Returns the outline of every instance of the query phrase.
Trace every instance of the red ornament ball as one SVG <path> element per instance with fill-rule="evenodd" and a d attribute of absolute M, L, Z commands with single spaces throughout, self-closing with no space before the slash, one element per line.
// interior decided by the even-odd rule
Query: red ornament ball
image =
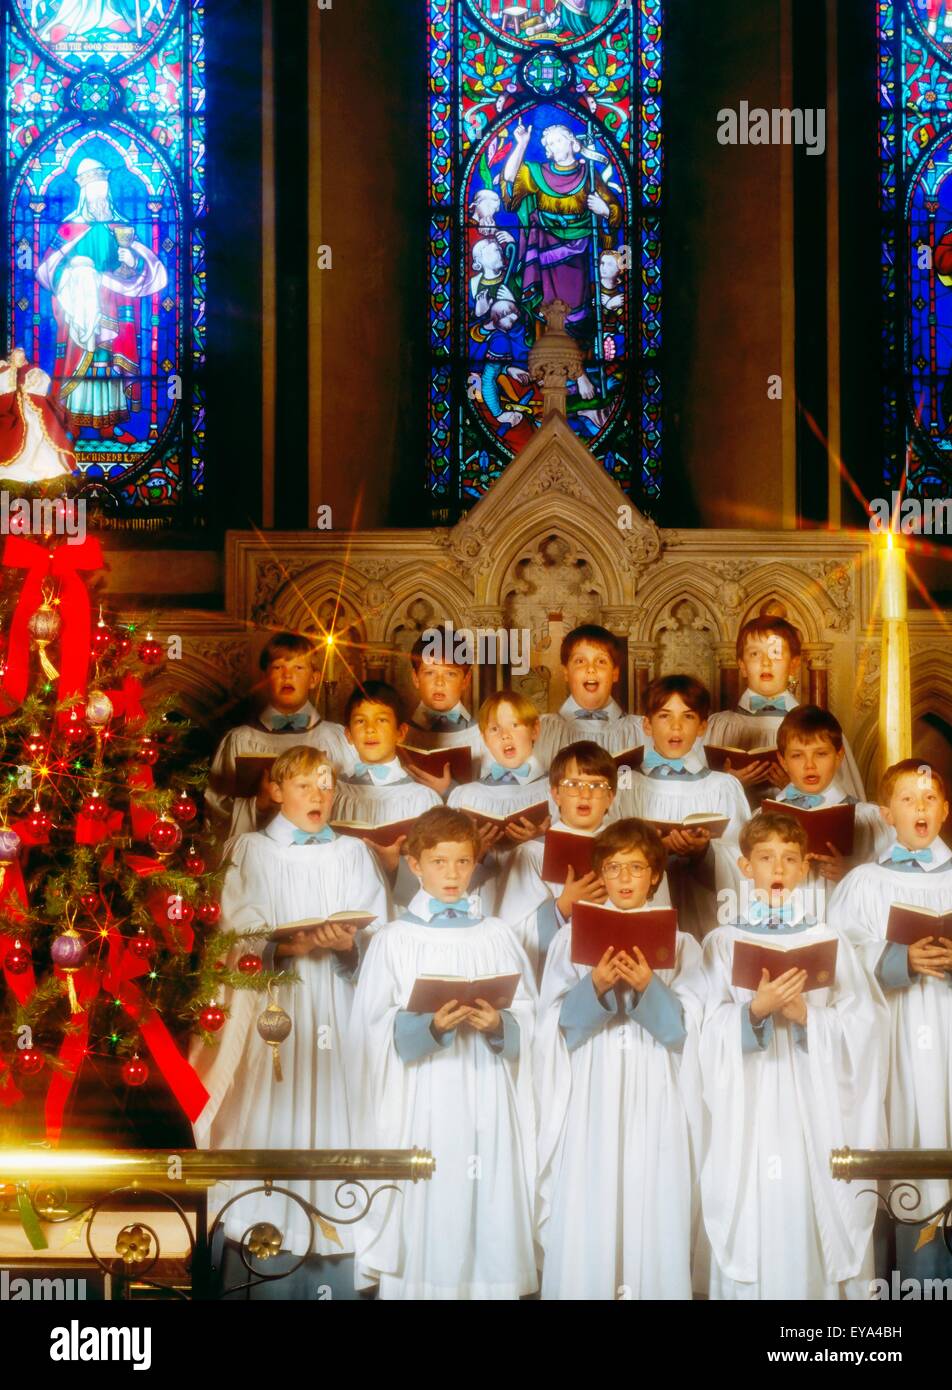
<path fill-rule="evenodd" d="M 16 1067 L 24 1076 L 35 1076 L 42 1070 L 45 1064 L 45 1058 L 42 1052 L 33 1048 L 26 1048 L 16 1054 Z"/>
<path fill-rule="evenodd" d="M 94 660 L 99 660 L 107 652 L 112 640 L 112 634 L 106 626 L 102 625 L 94 628 L 91 640 L 91 654 Z"/>
<path fill-rule="evenodd" d="M 126 633 L 119 632 L 114 638 L 114 643 L 116 650 L 120 657 L 124 657 L 128 655 L 133 645 L 132 638 Z"/>
<path fill-rule="evenodd" d="M 79 895 L 79 903 L 82 908 L 87 914 L 92 915 L 101 907 L 101 898 L 99 893 L 95 891 L 87 891 Z"/>
<path fill-rule="evenodd" d="M 225 1022 L 225 1014 L 219 1005 L 213 1004 L 203 1008 L 199 1016 L 200 1026 L 207 1031 L 216 1032 L 220 1030 Z"/>
<path fill-rule="evenodd" d="M 160 751 L 157 742 L 152 736 L 143 736 L 136 754 L 137 759 L 149 766 L 153 766 L 159 761 Z"/>
<path fill-rule="evenodd" d="M 149 843 L 158 854 L 163 856 L 171 854 L 182 842 L 182 830 L 175 821 L 167 817 L 161 817 L 154 822 L 147 835 Z"/>
<path fill-rule="evenodd" d="M 97 791 L 84 800 L 81 810 L 83 815 L 97 820 L 107 820 L 110 814 L 110 808 L 106 800 Z"/>
<path fill-rule="evenodd" d="M 185 857 L 184 866 L 185 872 L 194 877 L 199 877 L 205 872 L 206 864 L 204 859 L 192 845 Z"/>
<path fill-rule="evenodd" d="M 25 741 L 23 746 L 26 754 L 31 757 L 37 757 L 44 753 L 46 745 L 44 740 L 35 730 Z"/>
<path fill-rule="evenodd" d="M 263 962 L 261 956 L 250 953 L 242 956 L 237 963 L 237 968 L 240 973 L 249 976 L 253 976 L 259 974 L 263 967 Z"/>
<path fill-rule="evenodd" d="M 139 658 L 145 665 L 156 666 L 163 660 L 164 654 L 163 644 L 153 638 L 149 633 L 146 639 L 141 643 L 138 649 Z"/>
<path fill-rule="evenodd" d="M 27 820 L 27 827 L 33 837 L 48 837 L 52 827 L 51 817 L 37 807 L 31 813 Z"/>
<path fill-rule="evenodd" d="M 86 739 L 89 731 L 85 721 L 76 715 L 74 711 L 69 720 L 66 721 L 63 727 L 63 734 L 67 743 L 72 746 L 76 746 Z"/>
<path fill-rule="evenodd" d="M 214 925 L 218 923 L 221 917 L 221 904 L 213 900 L 207 900 L 199 903 L 197 910 L 197 914 L 201 922 L 206 925 Z"/>
<path fill-rule="evenodd" d="M 149 1074 L 149 1067 L 136 1055 L 124 1063 L 121 1070 L 122 1079 L 131 1087 L 137 1087 L 142 1085 L 147 1081 Z"/>
<path fill-rule="evenodd" d="M 192 798 L 183 792 L 172 805 L 171 814 L 180 825 L 185 825 L 194 821 L 198 813 L 198 806 Z"/>
<path fill-rule="evenodd" d="M 7 953 L 4 960 L 4 968 L 9 974 L 17 976 L 26 972 L 31 964 L 31 953 L 18 939 Z"/>
<path fill-rule="evenodd" d="M 156 948 L 156 943 L 154 939 L 143 931 L 130 939 L 128 949 L 133 956 L 141 960 L 149 960 Z"/>

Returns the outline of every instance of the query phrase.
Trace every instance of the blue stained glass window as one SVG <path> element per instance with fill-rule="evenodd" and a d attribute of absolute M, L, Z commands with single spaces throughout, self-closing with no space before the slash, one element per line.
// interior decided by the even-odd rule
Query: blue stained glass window
<path fill-rule="evenodd" d="M 584 370 L 568 389 L 568 421 L 621 485 L 650 501 L 661 493 L 662 195 L 661 84 L 662 0 L 428 0 L 429 114 L 429 307 L 430 341 L 428 490 L 436 506 L 454 510 L 476 501 L 541 424 L 541 392 L 527 374 L 529 350 L 544 327 L 543 303 L 559 297 L 568 305 L 567 327 L 584 349 Z"/>
<path fill-rule="evenodd" d="M 52 378 L 51 393 L 73 437 L 82 491 L 100 500 L 105 524 L 202 524 L 205 483 L 205 81 L 203 0 L 6 0 L 3 31 L 6 96 L 4 143 L 7 254 L 6 337 Z"/>

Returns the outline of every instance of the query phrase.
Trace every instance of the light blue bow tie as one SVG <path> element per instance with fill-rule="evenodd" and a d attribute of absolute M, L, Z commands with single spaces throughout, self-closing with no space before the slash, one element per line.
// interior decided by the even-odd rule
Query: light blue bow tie
<path fill-rule="evenodd" d="M 302 731 L 308 728 L 310 720 L 306 711 L 281 719 L 272 719 L 271 726 L 271 732 L 281 732 L 289 730 Z"/>
<path fill-rule="evenodd" d="M 354 776 L 369 775 L 374 782 L 383 782 L 387 780 L 389 775 L 389 767 L 385 764 L 368 764 L 361 761 L 357 761 L 354 768 Z"/>
<path fill-rule="evenodd" d="M 518 781 L 520 775 L 528 775 L 531 765 L 527 762 L 517 768 L 508 768 L 494 762 L 490 765 L 489 780 L 499 783 L 504 782 L 507 778 L 512 781 Z"/>
<path fill-rule="evenodd" d="M 932 862 L 933 854 L 930 848 L 913 851 L 908 849 L 901 845 L 897 844 L 892 847 L 890 859 L 893 864 L 914 866 Z"/>
<path fill-rule="evenodd" d="M 764 697 L 758 694 L 752 694 L 750 698 L 750 712 L 756 714 L 778 713 L 785 716 L 788 711 L 781 697 Z"/>
<path fill-rule="evenodd" d="M 310 832 L 296 828 L 293 833 L 293 845 L 298 846 L 329 842 L 335 840 L 335 834 L 328 825 L 317 832 Z"/>
<path fill-rule="evenodd" d="M 683 759 L 670 759 L 663 756 L 654 748 L 646 748 L 643 758 L 642 768 L 647 772 L 658 768 L 663 776 L 673 773 L 685 773 L 687 770 Z"/>
<path fill-rule="evenodd" d="M 435 714 L 431 711 L 427 711 L 430 727 L 434 731 L 447 731 L 464 724 L 466 717 L 462 712 L 450 712 Z"/>
<path fill-rule="evenodd" d="M 823 804 L 823 795 L 803 792 L 796 789 L 787 788 L 776 798 L 780 802 L 794 806 L 800 809 L 813 809 Z"/>
<path fill-rule="evenodd" d="M 470 906 L 468 898 L 463 898 L 452 903 L 446 903 L 431 897 L 427 905 L 433 917 L 448 917 L 453 918 L 470 916 Z"/>
<path fill-rule="evenodd" d="M 750 903 L 747 915 L 749 922 L 754 925 L 762 925 L 767 924 L 768 926 L 793 923 L 795 911 L 795 905 L 791 900 L 779 906 L 773 906 L 759 899 L 755 899 Z"/>
<path fill-rule="evenodd" d="M 604 709 L 588 710 L 577 706 L 571 713 L 571 717 L 581 720 L 597 720 L 608 721 L 611 717 L 608 711 Z"/>

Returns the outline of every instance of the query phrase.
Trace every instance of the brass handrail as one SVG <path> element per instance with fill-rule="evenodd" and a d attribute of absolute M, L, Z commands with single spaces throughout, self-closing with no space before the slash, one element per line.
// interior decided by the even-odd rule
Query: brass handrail
<path fill-rule="evenodd" d="M 930 1178 L 935 1179 L 952 1178 L 952 1149 L 854 1150 L 847 1148 L 831 1151 L 830 1162 L 832 1176 L 836 1179 L 849 1182 L 856 1180 Z"/>
<path fill-rule="evenodd" d="M 390 1180 L 415 1182 L 432 1178 L 436 1163 L 431 1153 L 423 1150 L 244 1150 L 62 1150 L 41 1147 L 0 1150 L 0 1196 L 3 1186 L 44 1183 L 63 1185 L 83 1191 L 135 1186 L 165 1192 L 181 1191 L 185 1187 L 207 1187 L 226 1180 L 325 1180 L 338 1182 Z"/>

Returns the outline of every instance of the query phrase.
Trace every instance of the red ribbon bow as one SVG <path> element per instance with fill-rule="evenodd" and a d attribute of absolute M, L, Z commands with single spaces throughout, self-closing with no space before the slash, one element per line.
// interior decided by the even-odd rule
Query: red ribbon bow
<path fill-rule="evenodd" d="M 59 612 L 62 619 L 58 697 L 59 701 L 85 694 L 87 688 L 91 622 L 88 590 L 79 573 L 104 568 L 100 540 L 89 536 L 80 544 L 63 544 L 52 550 L 20 536 L 10 534 L 6 540 L 2 562 L 5 567 L 28 570 L 10 629 L 6 670 L 0 695 L 6 707 L 0 713 L 8 714 L 21 705 L 27 693 L 29 682 L 29 620 L 43 602 L 43 582 L 48 576 L 62 581 Z"/>

